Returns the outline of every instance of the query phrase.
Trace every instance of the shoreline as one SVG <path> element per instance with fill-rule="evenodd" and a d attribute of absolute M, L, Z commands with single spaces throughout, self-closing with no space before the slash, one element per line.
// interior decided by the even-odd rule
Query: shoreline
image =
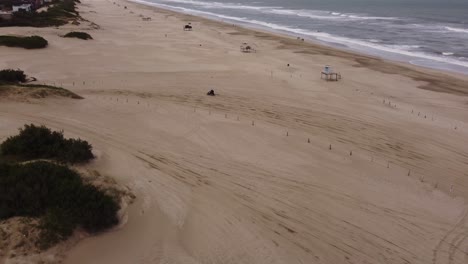
<path fill-rule="evenodd" d="M 213 19 L 163 8 L 141 0 L 122 0 L 125 2 L 156 10 L 159 12 L 168 13 L 180 18 L 185 19 L 202 22 L 208 25 L 214 25 L 234 29 L 244 34 L 256 37 L 260 39 L 267 39 L 279 42 L 282 48 L 296 50 L 293 52 L 315 55 L 324 55 L 337 57 L 347 59 L 356 63 L 356 67 L 365 67 L 382 73 L 393 74 L 399 74 L 417 81 L 424 82 L 419 88 L 438 92 L 452 93 L 458 95 L 468 96 L 468 75 L 462 73 L 442 70 L 411 64 L 407 62 L 395 61 L 374 56 L 350 50 L 327 46 L 321 43 L 307 40 L 303 42 L 299 41 L 288 34 L 282 34 L 279 32 L 250 28 Z"/>
<path fill-rule="evenodd" d="M 289 32 L 285 29 L 276 28 L 254 24 L 234 18 L 225 17 L 226 21 L 223 18 L 224 15 L 215 16 L 217 15 L 194 9 L 188 9 L 184 11 L 185 8 L 166 5 L 165 4 L 149 2 L 144 0 L 127 0 L 130 2 L 177 13 L 183 15 L 187 15 L 210 20 L 215 22 L 224 23 L 228 25 L 235 25 L 249 30 L 262 32 L 293 39 L 299 36 L 311 44 L 352 53 L 359 55 L 366 56 L 391 62 L 418 67 L 424 69 L 433 70 L 441 72 L 450 73 L 468 76 L 468 66 L 455 63 L 451 63 L 441 60 L 443 58 L 435 58 L 429 59 L 429 64 L 445 64 L 448 66 L 433 66 L 433 67 L 422 64 L 414 63 L 411 61 L 422 59 L 428 59 L 422 56 L 406 54 L 406 52 L 389 51 L 381 48 L 377 48 L 369 47 L 363 44 L 355 44 L 356 40 L 350 39 L 348 43 L 357 45 L 357 47 L 351 47 L 346 44 L 332 41 L 321 40 L 311 35 Z M 363 50 L 369 48 L 374 52 L 367 52 Z M 232 22 L 229 21 L 231 18 Z"/>

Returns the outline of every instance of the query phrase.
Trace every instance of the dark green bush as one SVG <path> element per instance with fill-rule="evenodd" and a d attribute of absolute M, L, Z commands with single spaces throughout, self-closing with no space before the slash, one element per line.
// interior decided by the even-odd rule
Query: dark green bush
<path fill-rule="evenodd" d="M 90 232 L 98 232 L 108 228 L 118 223 L 117 213 L 119 206 L 117 202 L 94 186 L 84 183 L 79 175 L 74 171 L 64 166 L 42 161 L 23 164 L 14 164 L 0 163 L 0 220 L 17 216 L 40 217 L 41 237 L 40 246 L 46 248 L 70 236 L 75 228 L 81 227 Z"/>
<path fill-rule="evenodd" d="M 23 71 L 19 70 L 7 69 L 3 70 L 0 70 L 0 83 L 4 82 L 8 83 L 12 83 L 25 82 L 26 80 L 26 76 Z"/>
<path fill-rule="evenodd" d="M 0 46 L 17 47 L 25 48 L 26 49 L 34 49 L 45 48 L 48 44 L 47 40 L 39 36 L 28 36 L 24 37 L 18 36 L 0 36 Z"/>
<path fill-rule="evenodd" d="M 69 38 L 77 38 L 85 40 L 92 39 L 93 39 L 88 33 L 82 32 L 70 32 L 66 34 L 65 33 L 64 37 Z"/>
<path fill-rule="evenodd" d="M 89 161 L 94 158 L 92 151 L 92 147 L 88 142 L 78 139 L 65 139 L 62 132 L 51 131 L 50 129 L 44 126 L 36 126 L 33 124 L 29 125 L 25 125 L 20 131 L 19 135 L 10 137 L 0 145 L 0 154 L 4 156 L 12 156 L 20 160 L 47 159 L 52 159 L 61 162 L 76 163 Z"/>

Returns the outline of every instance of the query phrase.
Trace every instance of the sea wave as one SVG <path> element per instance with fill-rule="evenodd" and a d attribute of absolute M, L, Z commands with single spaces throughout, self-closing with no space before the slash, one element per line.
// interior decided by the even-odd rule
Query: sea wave
<path fill-rule="evenodd" d="M 369 16 L 353 14 L 341 14 L 348 18 L 359 20 L 401 20 L 401 18 L 393 17 L 387 17 Z"/>
<path fill-rule="evenodd" d="M 468 33 L 468 29 L 458 28 L 449 27 L 445 27 L 446 30 L 453 32 L 464 33 Z"/>
<path fill-rule="evenodd" d="M 468 34 L 468 29 L 453 27 L 442 24 L 424 24 L 426 25 L 420 24 L 409 24 L 405 25 L 397 25 L 395 26 L 404 27 L 409 27 L 413 29 L 418 29 L 423 30 L 426 32 L 439 33 L 443 34 L 450 33 L 462 33 Z"/>
<path fill-rule="evenodd" d="M 305 10 L 301 10 L 279 9 L 272 9 L 268 10 L 269 9 L 261 11 L 264 13 L 267 13 L 279 15 L 290 16 L 294 16 L 305 17 L 314 19 L 335 20 L 343 20 L 343 17 L 339 16 L 331 15 L 331 13 L 323 11 Z"/>
<path fill-rule="evenodd" d="M 387 45 L 385 46 L 389 47 L 399 50 L 411 51 L 421 48 L 421 46 L 417 45 Z"/>
<path fill-rule="evenodd" d="M 131 0 L 131 1 L 149 5 L 158 6 L 164 8 L 191 14 L 205 16 L 220 20 L 227 20 L 233 22 L 237 22 L 254 27 L 259 27 L 276 31 L 281 31 L 293 35 L 308 36 L 324 42 L 341 44 L 360 51 L 371 50 L 384 52 L 406 56 L 421 59 L 460 66 L 468 68 L 468 61 L 462 61 L 452 57 L 432 54 L 414 50 L 420 47 L 416 45 L 387 45 L 359 39 L 354 39 L 330 34 L 325 32 L 313 31 L 303 29 L 284 25 L 240 17 L 229 16 L 210 12 L 168 5 L 159 3 L 149 2 L 142 0 Z"/>
<path fill-rule="evenodd" d="M 234 3 L 206 2 L 204 1 L 190 0 L 161 0 L 162 2 L 169 3 L 174 3 L 187 4 L 202 7 L 206 9 L 232 9 L 255 10 L 263 13 L 267 13 L 280 15 L 305 17 L 314 19 L 337 20 L 341 20 L 345 21 L 350 20 L 397 20 L 400 18 L 392 17 L 388 17 L 368 16 L 364 14 L 347 14 L 336 12 L 321 10 L 295 9 L 286 9 L 282 7 L 276 6 L 262 6 L 246 5 Z"/>
<path fill-rule="evenodd" d="M 188 4 L 196 6 L 200 6 L 205 8 L 228 9 L 243 9 L 254 10 L 271 9 L 280 8 L 282 7 L 272 6 L 257 6 L 245 5 L 233 3 L 208 2 L 192 0 L 162 0 L 163 2 L 170 3 L 177 3 Z"/>

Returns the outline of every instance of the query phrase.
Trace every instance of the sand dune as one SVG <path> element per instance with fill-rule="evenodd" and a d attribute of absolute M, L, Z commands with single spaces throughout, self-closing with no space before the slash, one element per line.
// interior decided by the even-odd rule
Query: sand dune
<path fill-rule="evenodd" d="M 468 263 L 468 116 L 467 77 L 383 61 L 281 37 L 126 2 L 82 0 L 80 10 L 83 17 L 99 25 L 100 29 L 90 30 L 88 23 L 56 29 L 2 28 L 0 33 L 39 34 L 49 40 L 50 47 L 40 51 L 0 48 L 0 68 L 20 68 L 45 83 L 57 83 L 86 98 L 81 100 L 51 98 L 27 103 L 0 101 L 0 139 L 15 133 L 18 127 L 31 122 L 65 130 L 66 136 L 79 137 L 92 143 L 98 158 L 90 167 L 113 177 L 123 186 L 128 186 L 137 197 L 120 228 L 79 242 L 66 256 L 65 263 L 381 263 Z M 332 64 L 345 77 L 337 83 L 320 80 L 320 71 L 324 64 Z M 83 41 L 58 37 L 71 29 L 85 29 L 95 40 Z M 238 49 L 242 42 L 256 43 L 258 53 L 242 54 Z M 181 27 L 188 21 L 192 22 L 195 31 L 185 33 Z M 204 94 L 212 88 L 220 95 L 211 98 Z M 151 21 L 143 21 L 140 15 L 151 17 Z"/>

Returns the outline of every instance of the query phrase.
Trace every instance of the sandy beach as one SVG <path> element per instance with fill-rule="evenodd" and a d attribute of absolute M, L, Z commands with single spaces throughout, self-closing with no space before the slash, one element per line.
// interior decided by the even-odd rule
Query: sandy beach
<path fill-rule="evenodd" d="M 89 166 L 128 188 L 137 196 L 119 228 L 81 241 L 67 252 L 63 262 L 67 264 L 192 263 L 322 263 L 327 264 L 364 263 L 460 264 L 468 262 L 468 76 L 423 68 L 374 58 L 300 41 L 293 37 L 275 35 L 121 0 L 83 0 L 78 11 L 88 22 L 56 28 L 0 28 L 0 34 L 39 35 L 49 40 L 49 47 L 42 50 L 28 50 L 0 47 L 0 68 L 20 68 L 43 83 L 60 85 L 85 98 L 81 100 L 62 98 L 20 101 L 0 97 L 0 140 L 4 139 L 26 123 L 43 124 L 57 130 L 64 130 L 66 136 L 82 138 L 92 143 L 97 159 Z M 319 78 L 323 65 L 330 65 L 344 77 L 339 82 L 328 82 Z M 95 40 L 85 41 L 59 37 L 72 30 L 87 31 Z M 250 43 L 257 49 L 257 53 L 241 53 L 239 47 L 244 42 Z M 182 31 L 183 26 L 190 21 L 194 31 Z M 205 95 L 211 88 L 219 95 L 212 97 Z M 98 30 L 90 26 L 91 21 L 100 26 Z M 52 257 L 43 263 L 58 261 Z"/>

